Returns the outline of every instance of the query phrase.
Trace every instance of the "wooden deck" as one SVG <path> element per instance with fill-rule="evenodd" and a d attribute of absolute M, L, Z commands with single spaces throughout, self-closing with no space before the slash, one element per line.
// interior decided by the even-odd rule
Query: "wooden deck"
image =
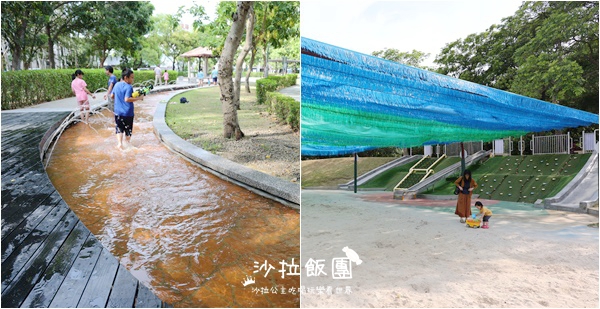
<path fill-rule="evenodd" d="M 48 178 L 41 162 L 39 146 L 46 132 L 69 114 L 61 112 L 42 113 L 1 113 L 2 144 L 1 183 L 1 250 L 1 277 L 2 281 L 1 302 L 3 307 L 132 307 L 155 308 L 168 306 L 136 279 L 106 250 L 62 200 Z"/>

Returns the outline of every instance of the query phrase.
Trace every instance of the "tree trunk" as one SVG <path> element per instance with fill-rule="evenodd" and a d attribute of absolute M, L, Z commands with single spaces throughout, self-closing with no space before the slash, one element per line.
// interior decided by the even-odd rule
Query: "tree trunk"
<path fill-rule="evenodd" d="M 264 75 L 263 75 L 266 79 L 268 76 L 268 47 L 265 42 L 263 55 L 264 67 Z"/>
<path fill-rule="evenodd" d="M 103 48 L 100 54 L 100 64 L 102 67 L 107 57 L 107 52 L 106 48 Z"/>
<path fill-rule="evenodd" d="M 233 63 L 233 59 L 236 51 L 240 43 L 246 20 L 248 13 L 253 4 L 251 1 L 237 1 L 237 12 L 233 14 L 233 22 L 225 42 L 222 53 L 220 58 L 218 74 L 219 84 L 221 95 L 221 100 L 224 117 L 224 138 L 230 138 L 235 137 L 237 140 L 241 139 L 244 135 L 239 126 L 236 106 L 234 100 L 234 87 L 232 79 Z"/>
<path fill-rule="evenodd" d="M 62 43 L 60 46 L 60 55 L 61 67 L 63 70 L 66 66 L 64 52 L 64 47 Z"/>
<path fill-rule="evenodd" d="M 268 77 L 267 53 L 267 49 L 268 45 L 266 35 L 264 33 L 262 41 L 262 45 L 264 49 L 263 58 L 264 62 L 263 63 L 263 77 Z M 263 32 L 267 32 L 267 20 L 268 12 L 270 7 L 270 3 L 266 2 L 264 6 L 262 30 Z"/>
<path fill-rule="evenodd" d="M 50 64 L 50 68 L 55 69 L 56 67 L 55 63 L 54 44 L 54 40 L 51 34 L 51 28 L 50 24 L 46 24 L 46 32 L 48 39 L 48 57 Z"/>
<path fill-rule="evenodd" d="M 9 60 L 8 52 L 9 48 L 8 49 L 8 44 L 3 44 L 2 49 L 2 57 L 4 58 L 3 60 L 5 71 L 9 71 L 10 67 L 9 66 L 10 61 Z"/>
<path fill-rule="evenodd" d="M 25 39 L 25 35 L 27 27 L 27 22 L 23 22 L 21 26 L 17 31 L 17 32 L 19 43 L 14 44 L 13 48 L 11 48 L 12 60 L 12 70 L 18 70 L 22 69 L 20 64 L 23 51 L 22 47 L 24 43 Z"/>
<path fill-rule="evenodd" d="M 12 69 L 13 71 L 18 70 L 20 70 L 20 65 L 21 51 L 19 47 L 15 47 L 14 49 L 11 49 L 12 57 Z"/>
<path fill-rule="evenodd" d="M 241 84 L 242 70 L 242 66 L 245 58 L 252 47 L 252 38 L 254 26 L 254 12 L 251 6 L 248 13 L 246 28 L 246 38 L 244 46 L 242 52 L 238 56 L 236 64 L 236 73 L 234 83 L 234 97 L 233 101 L 236 106 L 236 110 L 240 110 L 240 101 L 239 103 Z"/>
<path fill-rule="evenodd" d="M 254 43 L 251 52 L 251 57 L 249 66 L 249 70 L 246 76 L 246 89 L 247 93 L 251 93 L 249 84 L 249 80 L 252 70 L 255 58 L 256 50 Z"/>

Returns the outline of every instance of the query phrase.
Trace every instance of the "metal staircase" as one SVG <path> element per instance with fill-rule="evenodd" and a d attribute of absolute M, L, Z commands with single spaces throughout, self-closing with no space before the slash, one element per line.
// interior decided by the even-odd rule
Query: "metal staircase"
<path fill-rule="evenodd" d="M 447 157 L 445 154 L 436 159 L 429 156 L 425 156 L 409 169 L 409 173 L 394 187 L 394 191 L 397 189 L 407 189 L 422 181 L 434 173 L 433 167 L 437 165 L 440 161 Z"/>

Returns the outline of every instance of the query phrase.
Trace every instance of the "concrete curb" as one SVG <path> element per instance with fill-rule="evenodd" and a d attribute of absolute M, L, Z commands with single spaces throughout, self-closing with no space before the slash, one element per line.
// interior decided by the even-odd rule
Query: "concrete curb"
<path fill-rule="evenodd" d="M 200 148 L 184 140 L 173 132 L 167 125 L 165 121 L 166 103 L 159 103 L 155 112 L 153 122 L 154 131 L 160 141 L 170 149 L 191 161 L 198 164 L 203 168 L 219 177 L 244 187 L 258 194 L 277 201 L 285 205 L 296 209 L 300 209 L 300 185 L 288 182 L 270 175 L 254 170 L 211 153 Z"/>

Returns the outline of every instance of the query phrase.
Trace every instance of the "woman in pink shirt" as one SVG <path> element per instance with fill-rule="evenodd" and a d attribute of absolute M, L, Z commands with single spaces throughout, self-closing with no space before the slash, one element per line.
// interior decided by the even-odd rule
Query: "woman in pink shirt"
<path fill-rule="evenodd" d="M 76 97 L 81 113 L 82 120 L 87 124 L 89 119 L 89 113 L 90 107 L 88 98 L 88 94 L 92 96 L 95 100 L 95 96 L 87 89 L 87 85 L 83 78 L 84 73 L 78 69 L 72 76 L 73 80 L 71 86 L 74 93 Z"/>

